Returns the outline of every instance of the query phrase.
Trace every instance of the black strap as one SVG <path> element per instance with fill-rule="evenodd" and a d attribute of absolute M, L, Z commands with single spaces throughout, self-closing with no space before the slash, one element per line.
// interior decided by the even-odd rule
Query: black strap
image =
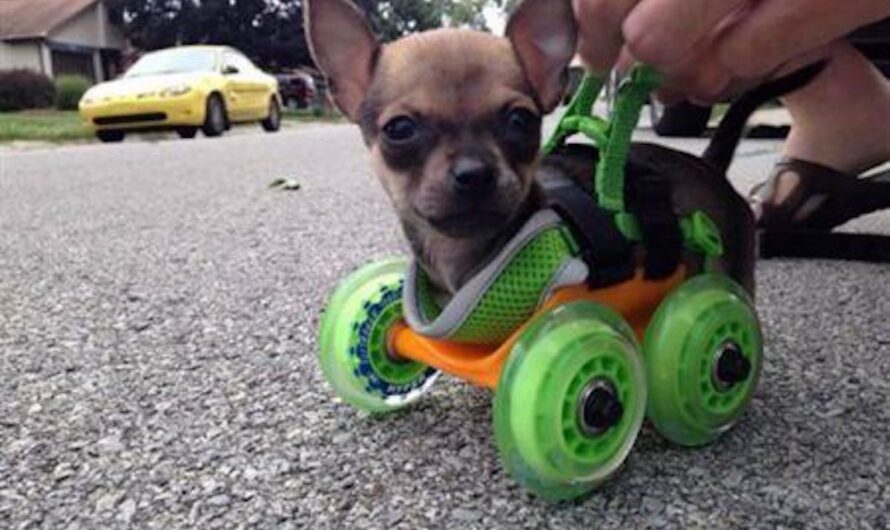
<path fill-rule="evenodd" d="M 569 226 L 580 248 L 580 258 L 587 264 L 590 271 L 588 282 L 593 287 L 602 287 L 618 284 L 633 278 L 636 267 L 632 242 L 626 239 L 615 224 L 614 214 L 601 208 L 589 192 L 572 180 L 548 181 L 542 185 L 548 207 L 556 211 Z"/>
<path fill-rule="evenodd" d="M 758 233 L 758 246 L 761 259 L 784 258 L 798 258 L 844 260 L 877 263 L 890 263 L 890 236 L 879 235 L 790 230 L 785 231 L 765 230 Z"/>
<path fill-rule="evenodd" d="M 645 265 L 645 278 L 652 280 L 660 280 L 671 276 L 677 269 L 682 259 L 683 237 L 678 218 L 673 209 L 671 187 L 670 181 L 662 174 L 650 171 L 643 170 L 635 173 L 629 181 L 628 198 L 629 210 L 636 217 L 641 229 L 644 246 L 646 250 Z"/>

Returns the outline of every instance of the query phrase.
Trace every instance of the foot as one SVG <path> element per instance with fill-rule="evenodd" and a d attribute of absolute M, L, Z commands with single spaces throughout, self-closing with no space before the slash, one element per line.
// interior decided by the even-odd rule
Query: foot
<path fill-rule="evenodd" d="M 841 172 L 821 164 L 795 159 L 784 159 L 777 164 L 774 173 L 769 179 L 752 190 L 750 200 L 760 227 L 773 230 L 794 229 L 828 231 L 862 215 L 890 207 L 890 172 L 864 178 Z"/>
<path fill-rule="evenodd" d="M 790 225 L 815 229 L 831 229 L 840 218 L 854 213 L 856 204 L 846 208 L 827 203 L 832 193 L 841 195 L 832 199 L 832 203 L 852 199 L 851 194 L 841 192 L 849 189 L 849 175 L 856 175 L 890 161 L 890 134 L 886 134 L 890 116 L 890 83 L 857 50 L 847 43 L 838 43 L 831 48 L 828 67 L 812 84 L 783 99 L 793 120 L 793 127 L 783 153 L 785 160 L 806 161 L 810 163 L 780 163 L 772 177 L 753 191 L 751 201 L 760 226 L 779 227 Z M 823 215 L 827 205 L 844 211 L 844 215 Z M 833 186 L 830 180 L 845 177 L 846 181 Z"/>

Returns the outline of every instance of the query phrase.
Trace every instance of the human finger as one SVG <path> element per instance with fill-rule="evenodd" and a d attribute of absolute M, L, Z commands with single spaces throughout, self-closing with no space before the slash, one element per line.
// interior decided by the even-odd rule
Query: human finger
<path fill-rule="evenodd" d="M 623 35 L 634 56 L 647 63 L 662 68 L 674 66 L 684 60 L 693 48 L 705 41 L 720 26 L 722 21 L 748 6 L 751 0 L 644 0 L 635 7 L 623 24 Z"/>
<path fill-rule="evenodd" d="M 841 6 L 837 0 L 767 0 L 758 3 L 718 40 L 716 49 L 721 63 L 737 78 L 754 78 L 768 74 L 792 59 L 827 45 L 855 29 L 890 16 L 890 0 L 845 0 Z"/>
<path fill-rule="evenodd" d="M 573 0 L 579 31 L 579 53 L 588 69 L 597 74 L 605 74 L 612 68 L 623 46 L 622 25 L 625 19 L 639 0 Z"/>

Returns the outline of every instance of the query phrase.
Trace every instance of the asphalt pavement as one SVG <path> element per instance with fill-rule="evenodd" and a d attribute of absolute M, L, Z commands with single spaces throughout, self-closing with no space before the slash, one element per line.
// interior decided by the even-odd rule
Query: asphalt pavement
<path fill-rule="evenodd" d="M 419 405 L 381 420 L 352 410 L 333 397 L 316 364 L 316 326 L 326 295 L 348 272 L 372 259 L 405 252 L 395 219 L 369 170 L 358 132 L 346 125 L 306 125 L 274 135 L 243 134 L 216 140 L 139 142 L 0 151 L 0 527 L 7 528 L 656 528 L 889 528 L 890 507 L 890 266 L 852 263 L 784 261 L 759 264 L 759 310 L 765 326 L 767 361 L 760 388 L 741 424 L 712 446 L 697 451 L 672 447 L 647 428 L 622 472 L 595 495 L 575 503 L 553 507 L 526 494 L 502 471 L 491 436 L 491 393 L 445 377 Z M 732 171 L 733 181 L 744 189 L 768 172 L 779 143 L 748 141 Z M 890 213 L 859 221 L 850 228 L 890 231 Z M 290 192 L 270 190 L 268 184 L 279 177 L 297 179 L 303 188 Z M 704 143 L 682 140 L 678 146 L 698 152 Z"/>

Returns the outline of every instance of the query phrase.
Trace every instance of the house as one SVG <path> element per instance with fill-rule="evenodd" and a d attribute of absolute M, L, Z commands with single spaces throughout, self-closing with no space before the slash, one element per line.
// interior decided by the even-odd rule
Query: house
<path fill-rule="evenodd" d="M 103 0 L 0 0 L 0 70 L 23 68 L 39 71 L 52 78 L 64 74 L 79 74 L 97 82 L 117 76 L 120 72 L 122 56 L 127 42 L 121 31 L 110 22 L 106 6 Z"/>

